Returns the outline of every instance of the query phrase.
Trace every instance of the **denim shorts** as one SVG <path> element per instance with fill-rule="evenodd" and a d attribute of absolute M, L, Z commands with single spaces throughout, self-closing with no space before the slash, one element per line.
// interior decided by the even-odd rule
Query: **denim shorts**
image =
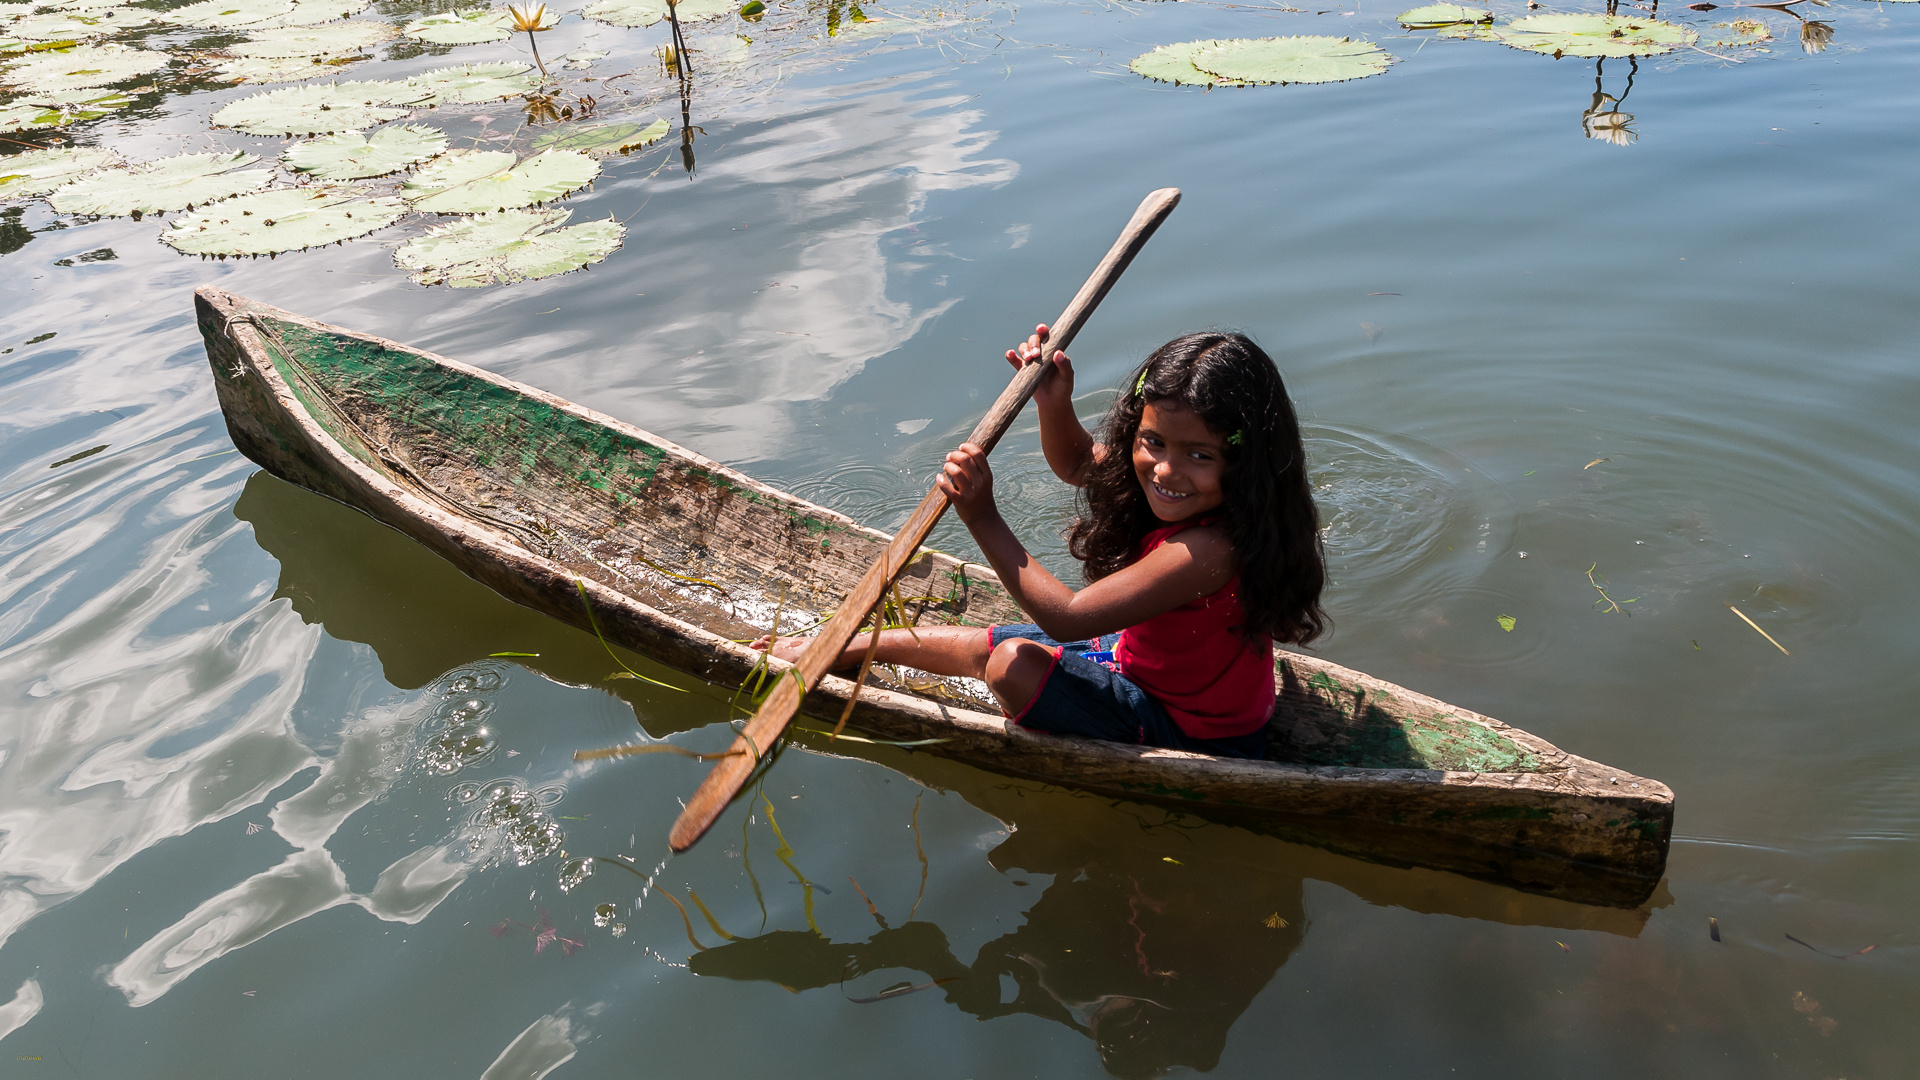
<path fill-rule="evenodd" d="M 1187 735 L 1156 700 L 1111 664 L 1110 655 L 1118 640 L 1117 634 L 1090 641 L 1060 643 L 1032 624 L 1006 624 L 988 628 L 992 647 L 1012 638 L 1028 639 L 1055 652 L 1056 662 L 1043 681 L 1040 690 L 1019 715 L 1012 718 L 1020 727 L 1057 734 L 1074 735 L 1236 758 L 1261 758 L 1265 751 L 1266 727 L 1242 736 L 1220 739 L 1201 739 Z"/>

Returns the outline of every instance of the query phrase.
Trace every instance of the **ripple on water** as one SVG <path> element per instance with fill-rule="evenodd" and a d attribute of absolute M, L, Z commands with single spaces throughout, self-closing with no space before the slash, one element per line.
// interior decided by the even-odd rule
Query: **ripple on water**
<path fill-rule="evenodd" d="M 418 754 L 419 763 L 430 774 L 451 775 L 486 759 L 497 749 L 498 738 L 485 722 L 494 705 L 487 695 L 498 691 L 506 685 L 506 674 L 496 665 L 484 664 L 459 669 L 446 675 L 435 688 L 442 700 L 423 727 L 424 740 Z"/>
<path fill-rule="evenodd" d="M 926 493 L 919 481 L 899 470 L 867 463 L 850 462 L 835 466 L 821 473 L 793 481 L 788 489 L 799 497 L 843 514 L 864 525 L 888 531 L 897 528 Z"/>
<path fill-rule="evenodd" d="M 1320 425 L 1307 433 L 1308 457 L 1328 555 L 1330 586 L 1342 611 L 1363 617 L 1403 612 L 1409 604 L 1433 605 L 1509 546 L 1516 512 L 1507 492 L 1457 455 L 1408 435 Z M 1368 610 L 1369 605 L 1391 602 L 1392 612 Z"/>
<path fill-rule="evenodd" d="M 554 784 L 533 791 L 521 777 L 503 777 L 478 785 L 466 802 L 477 807 L 468 822 L 472 833 L 469 843 L 470 850 L 476 855 L 491 851 L 490 862 L 509 857 L 518 866 L 525 866 L 559 852 L 565 840 L 564 831 L 548 810 L 564 798 L 564 789 Z M 455 792 L 462 792 L 466 785 L 461 785 Z"/>

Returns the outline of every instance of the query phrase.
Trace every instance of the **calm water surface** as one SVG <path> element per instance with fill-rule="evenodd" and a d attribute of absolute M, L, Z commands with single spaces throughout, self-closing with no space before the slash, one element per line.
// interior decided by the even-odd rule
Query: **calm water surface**
<path fill-rule="evenodd" d="M 1914 1075 L 1920 817 L 1915 538 L 1920 522 L 1920 378 L 1914 326 L 1917 5 L 1836 0 L 1826 51 L 1806 54 L 1786 11 L 1664 12 L 1704 31 L 1738 13 L 1767 23 L 1777 40 L 1734 63 L 1696 51 L 1602 65 L 1399 31 L 1392 6 L 1307 12 L 1217 4 L 988 4 L 894 11 L 902 33 L 826 40 L 827 10 L 779 9 L 740 67 L 707 73 L 691 100 L 697 172 L 684 171 L 673 92 L 649 54 L 665 35 L 566 20 L 542 51 L 607 50 L 605 110 L 675 119 L 668 143 L 620 160 L 567 207 L 628 222 L 626 247 L 588 272 L 496 290 L 420 288 L 391 263 L 416 224 L 277 260 L 197 261 L 158 244 L 158 221 L 61 219 L 40 200 L 3 209 L 0 353 L 0 1076 L 1146 1076 L 1211 1069 L 1222 1075 L 1893 1077 Z M 898 523 L 1007 376 L 997 352 L 1063 304 L 1145 190 L 1179 185 L 1186 199 L 1075 347 L 1087 415 L 1146 349 L 1194 327 L 1244 327 L 1277 355 L 1307 423 L 1337 581 L 1325 656 L 1535 731 L 1574 752 L 1669 782 L 1679 806 L 1669 877 L 1641 911 L 1587 909 L 1431 872 L 1391 869 L 889 750 L 850 756 L 797 746 L 692 854 L 668 859 L 665 831 L 704 767 L 668 755 L 577 765 L 570 753 L 647 734 L 701 750 L 723 743 L 724 692 L 615 683 L 594 639 L 510 606 L 388 529 L 264 474 L 230 450 L 190 314 L 190 288 L 206 283 L 467 360 L 581 401 L 885 529 Z M 1385 75 L 1347 84 L 1208 91 L 1149 83 L 1124 69 L 1145 48 L 1181 40 L 1300 33 L 1365 36 L 1401 58 Z M 205 126 L 211 110 L 250 91 L 200 83 L 68 134 L 140 159 L 192 148 L 282 146 Z M 1046 473 L 1029 422 L 996 453 L 1003 505 L 1059 570 L 1065 495 Z M 1633 116 L 1629 145 L 1584 135 L 1597 93 Z M 423 55 L 355 68 L 390 78 L 450 61 Z M 429 117 L 460 136 L 485 134 L 469 106 Z M 457 49 L 461 61 L 523 57 L 512 42 Z"/>

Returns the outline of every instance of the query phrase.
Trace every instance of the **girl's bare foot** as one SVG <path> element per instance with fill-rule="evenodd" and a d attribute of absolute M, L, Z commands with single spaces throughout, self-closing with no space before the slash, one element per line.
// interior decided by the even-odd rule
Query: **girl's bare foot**
<path fill-rule="evenodd" d="M 758 651 L 767 651 L 777 658 L 790 663 L 796 662 L 813 639 L 806 637 L 777 637 L 770 635 L 764 635 L 750 643 L 749 647 Z"/>

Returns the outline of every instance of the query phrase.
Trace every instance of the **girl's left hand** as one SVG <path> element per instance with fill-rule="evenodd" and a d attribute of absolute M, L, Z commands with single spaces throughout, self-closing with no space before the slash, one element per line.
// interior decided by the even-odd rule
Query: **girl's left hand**
<path fill-rule="evenodd" d="M 980 517 L 994 513 L 993 479 L 984 450 L 972 443 L 966 443 L 948 455 L 943 471 L 936 479 L 937 486 L 946 496 L 963 522 L 970 524 Z"/>

